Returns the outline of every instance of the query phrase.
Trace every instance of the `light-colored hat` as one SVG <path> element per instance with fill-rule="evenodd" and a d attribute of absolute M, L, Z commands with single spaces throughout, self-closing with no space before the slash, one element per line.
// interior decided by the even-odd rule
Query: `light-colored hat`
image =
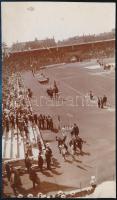
<path fill-rule="evenodd" d="M 93 180 L 97 178 L 95 176 L 91 176 L 91 180 Z"/>
<path fill-rule="evenodd" d="M 57 195 L 58 194 L 60 195 L 63 194 L 63 191 L 58 191 Z"/>
<path fill-rule="evenodd" d="M 61 197 L 62 198 L 66 198 L 66 194 L 62 194 Z"/>
<path fill-rule="evenodd" d="M 23 198 L 23 195 L 22 194 L 18 194 L 17 198 Z"/>
<path fill-rule="evenodd" d="M 33 198 L 33 194 L 28 194 L 27 197 L 29 198 Z"/>
<path fill-rule="evenodd" d="M 37 196 L 38 198 L 43 196 L 44 195 L 40 192 L 40 194 L 39 192 Z"/>
<path fill-rule="evenodd" d="M 46 198 L 47 197 L 45 193 L 44 195 L 43 193 L 42 198 Z"/>
<path fill-rule="evenodd" d="M 75 192 L 71 191 L 73 192 L 70 192 L 70 195 L 73 195 L 71 196 L 75 195 Z"/>
<path fill-rule="evenodd" d="M 47 148 L 49 145 L 49 143 L 46 143 Z"/>

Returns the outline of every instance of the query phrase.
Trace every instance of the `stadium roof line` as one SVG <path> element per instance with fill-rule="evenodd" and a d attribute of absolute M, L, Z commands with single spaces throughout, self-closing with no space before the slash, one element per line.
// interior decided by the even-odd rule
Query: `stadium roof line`
<path fill-rule="evenodd" d="M 21 51 L 14 51 L 10 52 L 11 54 L 14 53 L 26 52 L 37 51 L 46 50 L 55 49 L 67 47 L 78 46 L 92 44 L 104 42 L 108 42 L 115 41 L 115 37 L 114 39 L 104 40 L 94 41 L 82 43 L 77 44 L 79 43 L 75 44 L 67 45 L 57 46 L 53 46 L 45 48 L 31 49 L 28 50 L 28 49 Z"/>

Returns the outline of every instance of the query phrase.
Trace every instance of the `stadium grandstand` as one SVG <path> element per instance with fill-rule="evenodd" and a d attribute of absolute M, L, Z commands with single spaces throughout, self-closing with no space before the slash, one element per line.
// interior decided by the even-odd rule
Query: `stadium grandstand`
<path fill-rule="evenodd" d="M 104 33 L 97 35 L 86 35 L 70 38 L 66 40 L 55 42 L 54 38 L 50 39 L 40 40 L 36 39 L 32 41 L 13 44 L 10 50 L 5 43 L 3 44 L 2 99 L 2 126 L 3 130 L 2 135 L 2 175 L 3 185 L 2 196 L 8 198 L 12 197 L 19 198 L 29 198 L 33 197 L 44 198 L 68 198 L 89 197 L 93 198 L 93 194 L 96 192 L 98 197 L 98 186 L 105 180 L 109 180 L 109 187 L 115 188 L 115 171 L 114 167 L 115 161 L 114 155 L 115 151 L 114 146 L 115 139 L 114 132 L 114 123 L 110 120 L 114 118 L 115 105 L 114 86 L 115 42 L 115 30 L 108 33 Z M 44 98 L 43 104 L 37 102 Z M 48 82 L 43 81 L 48 76 Z M 116 194 L 112 190 L 112 197 Z M 103 163 L 105 158 L 106 167 Z M 106 65 L 107 70 L 103 69 Z M 14 179 L 14 184 L 11 183 Z"/>

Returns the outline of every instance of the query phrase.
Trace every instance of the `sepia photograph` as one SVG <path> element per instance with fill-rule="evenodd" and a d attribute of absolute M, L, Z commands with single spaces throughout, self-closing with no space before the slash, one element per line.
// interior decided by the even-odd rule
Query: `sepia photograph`
<path fill-rule="evenodd" d="M 115 43 L 116 25 L 115 27 L 116 5 L 114 2 L 48 2 L 41 1 L 35 2 L 31 1 L 23 2 L 19 1 L 15 2 L 1 2 L 1 12 L 2 68 L 2 131 L 1 135 L 2 143 L 1 149 L 2 153 L 2 198 L 98 198 L 116 198 L 116 158 L 115 101 Z"/>

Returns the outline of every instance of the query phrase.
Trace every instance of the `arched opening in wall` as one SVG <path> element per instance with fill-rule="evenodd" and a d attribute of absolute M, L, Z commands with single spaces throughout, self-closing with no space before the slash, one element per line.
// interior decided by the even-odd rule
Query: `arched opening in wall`
<path fill-rule="evenodd" d="M 75 55 L 74 55 L 70 57 L 70 62 L 79 62 L 80 60 L 79 56 Z"/>

